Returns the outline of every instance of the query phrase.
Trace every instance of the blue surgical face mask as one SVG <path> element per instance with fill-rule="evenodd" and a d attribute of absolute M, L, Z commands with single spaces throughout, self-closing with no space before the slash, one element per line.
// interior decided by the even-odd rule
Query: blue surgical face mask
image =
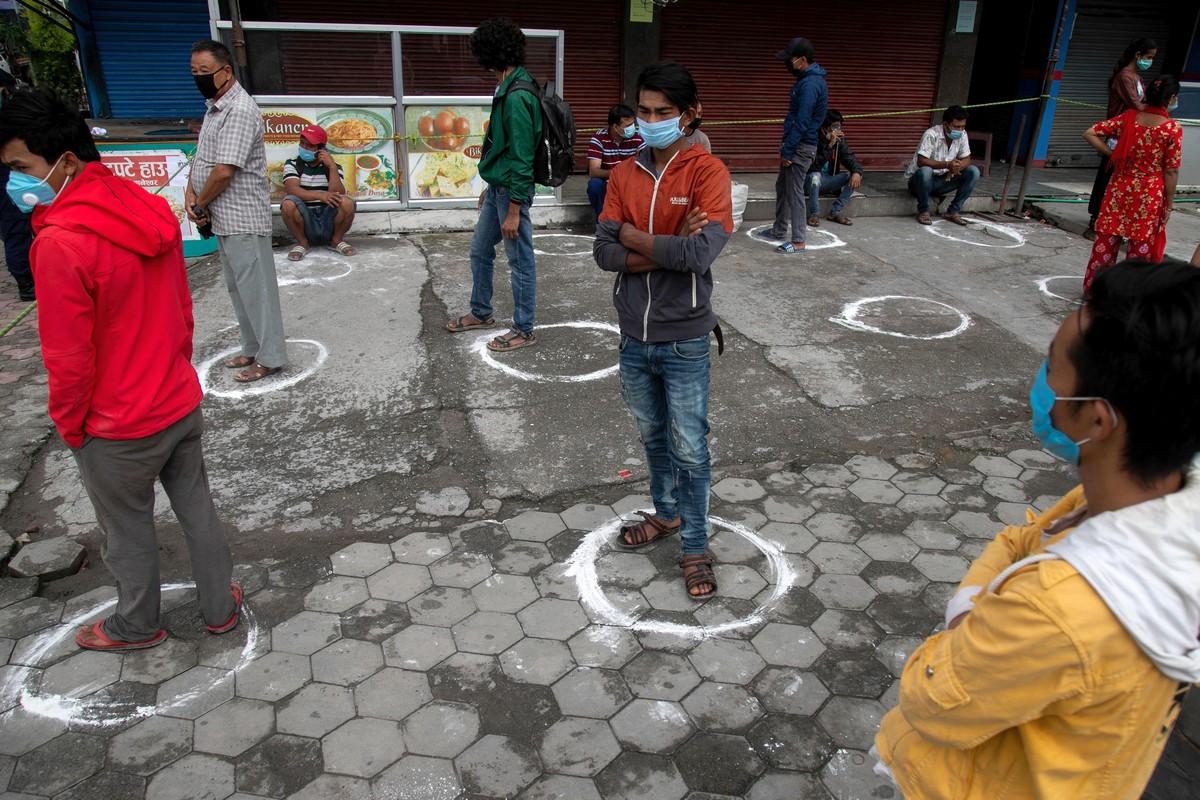
<path fill-rule="evenodd" d="M 1047 381 L 1048 361 L 1043 361 L 1030 392 L 1030 400 L 1033 432 L 1046 450 L 1073 465 L 1078 465 L 1080 458 L 1080 446 L 1090 441 L 1088 437 L 1076 443 L 1054 426 L 1050 414 L 1056 401 L 1090 401 L 1101 400 L 1107 404 L 1115 425 L 1117 418 L 1115 412 L 1105 398 L 1095 397 L 1057 397 Z"/>
<path fill-rule="evenodd" d="M 948 137 L 952 140 L 957 140 L 962 138 L 965 132 L 961 130 L 951 129 L 948 133 Z"/>
<path fill-rule="evenodd" d="M 651 123 L 639 118 L 637 124 L 642 137 L 648 146 L 658 149 L 665 149 L 675 143 L 684 133 L 679 126 L 681 115 L 670 119 Z"/>
<path fill-rule="evenodd" d="M 39 179 L 13 170 L 10 174 L 6 190 L 10 198 L 21 211 L 28 213 L 32 212 L 37 205 L 48 205 L 52 203 L 58 194 L 48 183 L 49 178 L 55 171 L 63 156 L 60 156 L 44 179 Z M 70 179 L 63 183 L 63 189 Z"/>
<path fill-rule="evenodd" d="M 299 158 L 307 163 L 311 163 L 316 160 L 317 156 L 316 151 L 312 151 L 301 147 L 298 150 Z"/>
<path fill-rule="evenodd" d="M 623 129 L 622 134 L 625 139 L 631 138 L 636 135 L 638 131 L 636 123 L 633 123 Z"/>
<path fill-rule="evenodd" d="M 1145 71 L 1151 67 L 1152 63 L 1152 59 L 1137 59 L 1136 63 L 1139 70 Z"/>
<path fill-rule="evenodd" d="M 1167 107 L 1167 111 L 1173 111 L 1177 109 L 1179 104 L 1177 99 L 1174 99 Z"/>

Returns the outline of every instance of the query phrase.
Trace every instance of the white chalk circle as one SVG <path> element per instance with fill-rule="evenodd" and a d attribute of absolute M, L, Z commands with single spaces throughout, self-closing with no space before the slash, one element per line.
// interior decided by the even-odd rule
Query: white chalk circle
<path fill-rule="evenodd" d="M 282 254 L 276 253 L 275 259 L 278 287 L 297 285 L 325 285 L 350 275 L 355 269 L 354 263 L 340 256 L 325 253 L 315 254 L 310 250 L 307 256 L 299 261 L 292 261 Z"/>
<path fill-rule="evenodd" d="M 533 235 L 534 245 L 533 252 L 538 255 L 555 256 L 590 256 L 593 252 L 592 245 L 595 237 L 573 234 L 546 233 Z M 538 249 L 538 240 L 561 240 L 559 239 L 578 240 L 586 244 L 585 249 L 575 250 L 546 250 Z"/>
<path fill-rule="evenodd" d="M 518 369 L 496 358 L 486 346 L 487 342 L 495 338 L 496 334 L 491 333 L 477 338 L 470 348 L 476 352 L 486 364 L 512 377 L 531 382 L 551 382 L 574 383 L 598 380 L 614 373 L 619 369 L 619 365 L 615 364 L 592 372 L 576 375 L 541 375 Z M 613 324 L 601 322 L 584 322 L 580 321 L 542 325 L 537 327 L 537 331 L 556 328 L 595 329 L 620 335 L 620 329 Z"/>
<path fill-rule="evenodd" d="M 1053 299 L 1061 300 L 1078 305 L 1082 305 L 1082 294 L 1077 298 L 1065 297 L 1050 290 L 1049 284 L 1058 281 L 1070 281 L 1077 287 L 1082 287 L 1082 276 L 1059 275 L 1061 276 L 1052 276 L 1039 279 L 1036 282 L 1041 293 Z"/>
<path fill-rule="evenodd" d="M 222 362 L 240 353 L 240 347 L 234 347 L 218 353 L 203 362 L 196 368 L 199 375 L 202 390 L 206 396 L 235 399 L 260 395 L 284 389 L 296 384 L 316 372 L 328 358 L 328 352 L 324 345 L 314 340 L 290 338 L 286 340 L 289 344 L 303 345 L 317 353 L 312 363 L 297 372 L 292 372 L 289 367 L 285 367 L 282 373 L 254 382 L 243 385 L 239 384 L 232 388 L 215 388 L 210 379 L 210 373 Z"/>
<path fill-rule="evenodd" d="M 709 517 L 714 526 L 746 539 L 764 554 L 766 558 L 774 587 L 770 596 L 747 616 L 710 626 L 690 625 L 659 620 L 640 619 L 634 614 L 620 609 L 609 600 L 600 585 L 595 562 L 618 532 L 621 525 L 629 521 L 619 517 L 604 524 L 587 535 L 567 561 L 565 575 L 574 577 L 581 601 L 596 620 L 641 632 L 666 634 L 695 639 L 708 638 L 753 626 L 765 620 L 767 614 L 786 594 L 796 581 L 796 572 L 780 546 L 742 525 L 716 517 Z"/>
<path fill-rule="evenodd" d="M 819 228 L 809 228 L 807 231 L 805 252 L 809 251 L 847 246 L 847 242 L 840 239 L 835 233 Z M 768 240 L 756 235 L 761 231 L 770 229 L 773 225 L 760 225 L 748 229 L 745 234 L 758 243 L 774 247 L 784 243 L 782 239 L 774 239 Z M 813 237 L 826 241 L 812 242 Z"/>
<path fill-rule="evenodd" d="M 989 234 L 993 234 L 1011 240 L 1012 244 L 989 243 L 958 237 L 947 232 L 951 225 L 944 220 L 935 220 L 933 224 L 921 227 L 938 237 L 975 246 L 1008 249 L 1022 247 L 1026 242 L 1025 237 L 1018 231 L 1008 226 L 991 222 L 975 220 L 964 216 L 969 228 L 978 228 Z"/>
<path fill-rule="evenodd" d="M 918 297 L 893 295 L 868 298 L 847 303 L 839 316 L 831 317 L 829 321 L 852 329 L 910 339 L 931 340 L 951 338 L 965 331 L 971 324 L 971 317 L 949 305 L 941 302 Z M 891 301 L 903 301 L 928 304 L 958 319 L 958 323 L 953 329 L 933 334 L 916 334 L 887 330 L 863 321 L 860 317 L 865 307 L 885 303 Z"/>
<path fill-rule="evenodd" d="M 74 697 L 31 690 L 28 686 L 30 676 L 43 670 L 10 670 L 0 688 L 0 699 L 6 708 L 11 702 L 16 702 L 28 712 L 68 723 L 74 720 L 105 727 L 120 725 L 130 720 L 159 715 L 187 704 L 224 681 L 234 679 L 234 675 L 257 658 L 262 632 L 250 607 L 243 602 L 241 625 L 246 629 L 246 641 L 234 666 L 208 684 L 195 687 L 173 698 L 168 702 L 151 705 L 120 704 L 107 696 Z M 77 629 L 117 603 L 115 598 L 99 603 L 51 630 L 37 636 L 25 659 L 28 663 L 35 663 L 69 637 L 73 638 Z M 194 582 L 165 584 L 161 588 L 163 594 L 195 588 Z"/>

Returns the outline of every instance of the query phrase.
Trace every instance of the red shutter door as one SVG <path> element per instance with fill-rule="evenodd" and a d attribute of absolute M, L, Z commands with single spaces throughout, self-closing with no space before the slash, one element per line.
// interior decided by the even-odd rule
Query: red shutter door
<path fill-rule="evenodd" d="M 783 118 L 787 112 L 792 77 L 774 56 L 792 37 L 804 35 L 814 43 L 816 61 L 827 70 L 831 106 L 846 115 L 929 108 L 934 104 L 947 0 L 925 0 L 920 3 L 899 3 L 888 0 L 862 0 L 816 5 L 770 0 L 748 4 L 741 0 L 681 0 L 662 9 L 662 55 L 686 65 L 697 81 L 708 132 L 715 152 L 735 170 L 747 171 L 777 168 L 781 123 L 707 126 L 709 122 Z M 845 121 L 848 140 L 867 169 L 901 169 L 911 158 L 922 132 L 929 126 L 929 114 Z"/>

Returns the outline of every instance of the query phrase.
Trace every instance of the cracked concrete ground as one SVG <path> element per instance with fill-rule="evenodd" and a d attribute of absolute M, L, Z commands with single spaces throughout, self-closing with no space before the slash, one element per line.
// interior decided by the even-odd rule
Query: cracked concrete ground
<path fill-rule="evenodd" d="M 168 643 L 136 654 L 79 653 L 71 641 L 72 625 L 104 615 L 115 594 L 99 556 L 99 535 L 68 453 L 49 433 L 44 411 L 44 375 L 26 353 L 5 435 L 26 441 L 0 522 L 8 531 L 69 536 L 89 547 L 91 567 L 52 584 L 0 579 L 0 784 L 14 797 L 211 798 L 887 798 L 865 753 L 909 651 L 939 624 L 946 597 L 989 536 L 1071 488 L 1070 472 L 1038 449 L 1028 430 L 1027 387 L 1058 322 L 1073 306 L 1089 242 L 1046 225 L 917 226 L 911 219 L 873 218 L 846 229 L 813 232 L 810 245 L 845 243 L 786 258 L 739 231 L 715 267 L 714 303 L 726 334 L 726 353 L 714 359 L 711 410 L 715 475 L 712 505 L 719 597 L 700 604 L 686 598 L 670 541 L 637 553 L 614 552 L 607 543 L 620 518 L 647 506 L 644 465 L 634 426 L 619 397 L 609 278 L 593 266 L 589 237 L 539 235 L 539 347 L 486 361 L 476 334 L 449 335 L 443 321 L 464 311 L 470 283 L 466 233 L 360 239 L 354 260 L 317 250 L 297 266 L 278 256 L 291 363 L 284 380 L 243 395 L 215 361 L 237 341 L 228 299 L 212 262 L 195 267 L 196 361 L 205 381 L 208 467 L 248 596 L 241 627 L 225 638 L 204 634 L 187 579 L 186 552 L 164 499 L 160 506 Z M 497 280 L 498 318 L 510 310 L 502 257 Z"/>

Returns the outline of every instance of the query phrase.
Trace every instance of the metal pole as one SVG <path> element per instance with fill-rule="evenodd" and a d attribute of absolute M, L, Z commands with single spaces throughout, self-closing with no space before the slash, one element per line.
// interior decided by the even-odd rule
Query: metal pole
<path fill-rule="evenodd" d="M 1028 114 L 1023 114 L 1020 120 L 1017 134 L 1010 155 L 1007 173 L 997 213 L 1004 214 L 1006 210 L 1007 200 L 1012 177 L 1012 173 L 1023 139 L 1023 134 L 1028 117 Z"/>
<path fill-rule="evenodd" d="M 1061 0 L 1062 8 L 1054 45 L 1048 61 L 1042 89 L 1039 99 L 1036 122 L 1032 138 L 1027 151 L 1018 198 L 1014 211 L 1019 216 L 1023 216 L 1027 185 L 1033 159 L 1043 125 L 1048 96 L 1053 82 L 1055 68 L 1060 59 L 1060 51 L 1070 0 Z"/>

